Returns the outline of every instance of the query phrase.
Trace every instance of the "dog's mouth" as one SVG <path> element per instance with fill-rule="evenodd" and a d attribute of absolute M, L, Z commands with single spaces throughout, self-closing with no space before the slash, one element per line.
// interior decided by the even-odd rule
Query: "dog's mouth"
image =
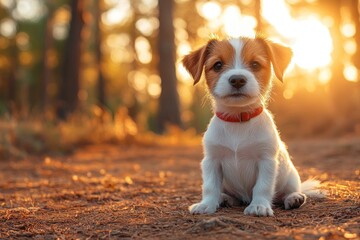
<path fill-rule="evenodd" d="M 233 93 L 226 95 L 221 98 L 248 98 L 252 97 L 248 95 L 243 93 Z"/>

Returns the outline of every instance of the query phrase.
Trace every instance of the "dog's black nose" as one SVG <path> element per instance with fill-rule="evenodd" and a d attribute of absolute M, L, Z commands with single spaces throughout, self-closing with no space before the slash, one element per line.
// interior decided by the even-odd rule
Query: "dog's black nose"
<path fill-rule="evenodd" d="M 246 83 L 247 82 L 246 78 L 242 75 L 234 75 L 229 78 L 229 81 L 230 85 L 237 89 L 239 89 L 243 87 Z"/>

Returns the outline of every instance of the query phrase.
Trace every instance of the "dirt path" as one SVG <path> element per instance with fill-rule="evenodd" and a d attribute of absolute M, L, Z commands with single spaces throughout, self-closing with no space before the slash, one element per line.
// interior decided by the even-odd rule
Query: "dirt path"
<path fill-rule="evenodd" d="M 275 206 L 275 217 L 263 218 L 243 216 L 244 207 L 222 208 L 214 215 L 191 216 L 188 212 L 187 207 L 201 198 L 201 178 L 199 165 L 202 155 L 201 146 L 185 147 L 158 147 L 118 146 L 108 145 L 83 147 L 70 156 L 62 157 L 32 157 L 22 160 L 0 160 L 0 238 L 71 239 L 145 239 L 238 239 L 242 238 L 299 239 L 360 239 L 360 139 L 341 139 L 339 140 L 306 140 L 288 142 L 290 152 L 303 179 L 317 175 L 324 183 L 324 188 L 330 192 L 328 199 L 310 199 L 306 205 L 299 209 L 287 211 Z"/>

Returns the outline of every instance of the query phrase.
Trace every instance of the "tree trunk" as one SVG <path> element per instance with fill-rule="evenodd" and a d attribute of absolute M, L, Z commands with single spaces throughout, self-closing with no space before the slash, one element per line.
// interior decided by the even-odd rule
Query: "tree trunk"
<path fill-rule="evenodd" d="M 40 80 L 40 94 L 39 98 L 40 108 L 42 112 L 46 111 L 48 107 L 48 83 L 51 76 L 51 70 L 49 64 L 49 53 L 53 46 L 52 28 L 53 26 L 53 11 L 54 10 L 50 9 L 48 19 L 46 25 L 44 40 L 43 58 L 42 69 L 42 77 Z"/>
<path fill-rule="evenodd" d="M 360 45 L 359 47 L 360 41 L 360 15 L 359 10 L 360 12 L 360 6 L 359 1 L 355 0 L 348 0 L 349 4 L 349 9 L 351 12 L 356 31 L 354 38 L 357 45 L 357 48 L 355 53 L 352 58 L 353 61 L 355 66 L 360 70 Z"/>
<path fill-rule="evenodd" d="M 72 112 L 77 108 L 78 104 L 79 79 L 81 55 L 81 34 L 84 23 L 82 18 L 84 9 L 82 0 L 71 0 L 71 18 L 69 34 L 64 56 L 64 69 L 62 81 L 60 88 L 59 96 L 58 117 L 64 119 Z"/>
<path fill-rule="evenodd" d="M 19 83 L 17 78 L 18 78 L 17 74 L 18 70 L 18 56 L 19 51 L 15 40 L 16 36 L 16 34 L 11 41 L 7 52 L 10 63 L 10 66 L 6 74 L 7 78 L 6 91 L 7 91 L 6 98 L 6 107 L 10 114 L 16 113 L 20 111 L 20 107 L 19 94 L 17 94 L 18 89 L 20 84 Z M 14 3 L 9 11 L 9 12 L 13 12 L 16 8 L 16 3 Z M 12 20 L 14 20 L 13 17 L 9 16 Z"/>
<path fill-rule="evenodd" d="M 159 61 L 159 67 L 158 65 L 161 81 L 161 89 L 162 89 L 159 101 L 158 120 L 158 129 L 161 133 L 164 131 L 167 124 L 173 124 L 171 125 L 181 126 L 179 97 L 177 90 L 177 82 L 175 68 L 175 48 L 174 37 L 173 14 L 173 0 L 159 0 L 159 34 L 158 39 Z"/>
<path fill-rule="evenodd" d="M 10 113 L 12 113 L 18 110 L 19 106 L 18 106 L 16 90 L 17 88 L 17 67 L 18 63 L 17 59 L 18 55 L 18 50 L 14 40 L 10 48 L 11 54 L 10 58 L 11 64 L 8 80 L 8 88 L 7 103 L 7 107 Z"/>
<path fill-rule="evenodd" d="M 101 23 L 100 19 L 101 9 L 101 1 L 95 1 L 96 6 L 95 7 L 95 19 L 96 25 L 95 36 L 95 40 L 96 56 L 97 60 L 98 80 L 98 87 L 97 85 L 98 91 L 98 103 L 100 106 L 102 108 L 106 106 L 105 84 L 105 82 L 102 69 L 102 62 L 101 41 Z"/>

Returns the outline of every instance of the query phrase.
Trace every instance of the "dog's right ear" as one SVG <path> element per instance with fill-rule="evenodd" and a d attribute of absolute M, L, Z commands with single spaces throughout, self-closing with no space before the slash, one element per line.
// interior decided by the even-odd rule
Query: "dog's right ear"
<path fill-rule="evenodd" d="M 186 70 L 190 73 L 194 80 L 194 86 L 200 80 L 203 70 L 204 64 L 209 53 L 211 46 L 218 40 L 212 39 L 204 46 L 190 53 L 183 58 L 182 63 Z"/>

